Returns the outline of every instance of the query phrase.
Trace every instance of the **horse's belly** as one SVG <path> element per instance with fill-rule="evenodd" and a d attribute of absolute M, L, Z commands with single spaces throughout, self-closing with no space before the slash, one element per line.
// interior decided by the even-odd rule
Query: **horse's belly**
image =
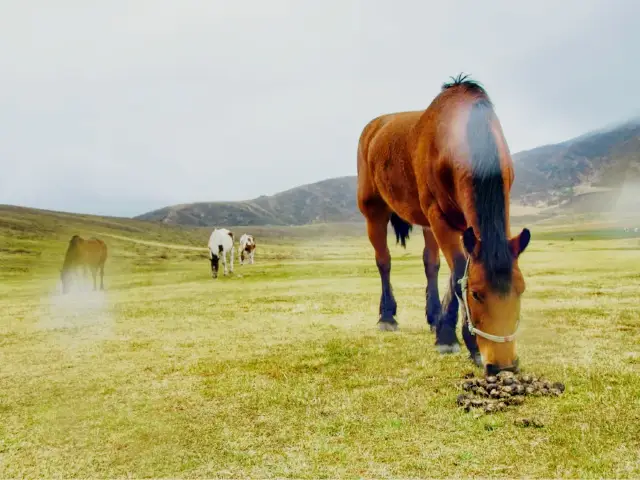
<path fill-rule="evenodd" d="M 408 222 L 415 225 L 428 226 L 428 220 L 424 211 L 423 212 L 417 191 L 407 191 L 407 186 L 398 186 L 398 190 L 402 191 L 404 187 L 403 194 L 393 188 L 390 192 L 380 191 L 383 197 L 390 209 L 403 219 Z"/>
<path fill-rule="evenodd" d="M 390 209 L 407 222 L 417 225 L 426 226 L 428 222 L 426 215 L 421 206 L 420 197 L 413 173 L 409 174 L 406 170 L 407 164 L 404 159 L 395 159 L 386 164 L 386 168 L 378 168 L 375 174 L 375 179 L 376 187 L 378 192 Z"/>

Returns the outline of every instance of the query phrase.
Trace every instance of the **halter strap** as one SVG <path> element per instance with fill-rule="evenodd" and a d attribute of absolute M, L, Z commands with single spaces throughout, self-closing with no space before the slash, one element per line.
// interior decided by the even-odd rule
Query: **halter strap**
<path fill-rule="evenodd" d="M 471 335 L 477 335 L 494 342 L 499 343 L 503 343 L 512 341 L 515 339 L 518 329 L 520 321 L 519 316 L 516 325 L 515 330 L 511 335 L 503 336 L 498 336 L 484 332 L 478 329 L 473 325 L 467 299 L 468 283 L 468 273 L 471 257 L 468 255 L 466 262 L 464 273 L 462 277 L 457 281 L 461 286 L 462 299 L 458 295 L 456 290 L 454 289 L 455 294 L 463 305 L 465 309 L 468 327 Z"/>

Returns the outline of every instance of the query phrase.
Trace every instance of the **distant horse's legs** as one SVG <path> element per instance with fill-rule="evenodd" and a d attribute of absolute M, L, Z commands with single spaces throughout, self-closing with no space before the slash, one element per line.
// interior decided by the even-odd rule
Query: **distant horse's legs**
<path fill-rule="evenodd" d="M 251 250 L 250 255 L 250 264 L 254 265 L 254 254 L 255 250 Z"/>
<path fill-rule="evenodd" d="M 390 281 L 391 259 L 387 241 L 387 233 L 388 213 L 384 215 L 380 214 L 373 218 L 367 216 L 367 230 L 370 241 L 375 251 L 376 264 L 381 278 L 382 290 L 379 311 L 379 329 L 391 331 L 397 330 L 398 326 L 395 316 L 397 311 L 397 305 L 392 290 Z"/>
<path fill-rule="evenodd" d="M 243 265 L 244 263 L 244 256 L 245 252 L 244 247 L 243 249 L 241 245 L 239 258 L 240 260 L 240 265 Z"/>
<path fill-rule="evenodd" d="M 226 258 L 227 254 L 223 249 L 220 254 L 223 264 L 223 274 L 225 277 L 228 273 Z"/>
<path fill-rule="evenodd" d="M 230 272 L 233 273 L 234 271 L 234 262 L 235 248 L 236 247 L 232 246 L 230 252 Z"/>
<path fill-rule="evenodd" d="M 460 240 L 461 234 L 449 226 L 438 205 L 433 204 L 428 211 L 428 219 L 438 243 L 444 254 L 451 272 L 448 289 L 442 301 L 442 312 L 436 326 L 436 347 L 440 353 L 454 353 L 460 350 L 460 344 L 456 332 L 458 308 L 458 301 L 456 291 L 461 295 L 460 287 L 456 281 L 464 275 L 465 259 Z"/>
<path fill-rule="evenodd" d="M 440 260 L 439 255 L 440 249 L 433 233 L 429 227 L 423 227 L 423 234 L 425 242 L 425 246 L 423 252 L 423 260 L 426 278 L 427 278 L 426 297 L 426 306 L 425 310 L 426 316 L 426 320 L 432 332 L 435 331 L 438 318 L 441 313 L 441 304 L 439 296 L 438 283 L 438 276 L 440 265 Z"/>
<path fill-rule="evenodd" d="M 82 272 L 82 276 L 81 287 L 82 291 L 88 291 L 89 289 L 88 282 L 90 275 L 90 267 L 86 264 L 85 263 L 81 270 Z"/>
<path fill-rule="evenodd" d="M 98 267 L 93 267 L 92 265 L 91 270 L 91 271 L 93 279 L 93 290 L 96 291 L 97 289 L 96 279 Z"/>

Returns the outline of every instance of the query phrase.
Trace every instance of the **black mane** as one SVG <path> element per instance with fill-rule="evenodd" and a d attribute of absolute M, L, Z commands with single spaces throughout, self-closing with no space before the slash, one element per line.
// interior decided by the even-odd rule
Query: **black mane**
<path fill-rule="evenodd" d="M 491 125 L 494 115 L 491 103 L 485 95 L 475 102 L 471 109 L 467 127 L 467 136 L 471 157 L 472 178 L 474 198 L 478 227 L 480 231 L 476 233 L 481 242 L 479 258 L 485 269 L 487 281 L 492 289 L 501 295 L 509 291 L 511 285 L 513 259 L 509 247 L 506 232 L 505 187 L 503 180 L 498 149 Z"/>
<path fill-rule="evenodd" d="M 468 90 L 476 92 L 486 96 L 487 94 L 484 88 L 479 82 L 470 79 L 470 75 L 461 73 L 455 77 L 450 77 L 452 81 L 443 83 L 442 87 L 442 91 L 458 86 L 465 86 Z"/>

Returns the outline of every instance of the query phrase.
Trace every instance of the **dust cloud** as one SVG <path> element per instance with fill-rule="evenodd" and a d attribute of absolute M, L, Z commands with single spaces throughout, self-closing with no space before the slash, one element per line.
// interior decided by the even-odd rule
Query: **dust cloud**
<path fill-rule="evenodd" d="M 49 294 L 41 298 L 40 311 L 37 329 L 48 331 L 57 335 L 57 340 L 63 343 L 65 347 L 81 346 L 115 337 L 115 322 L 110 306 L 107 292 L 98 290 L 94 291 L 92 278 L 76 278 L 69 292 L 65 294 L 62 293 L 61 281 Z"/>
<path fill-rule="evenodd" d="M 612 212 L 613 219 L 627 228 L 635 228 L 640 227 L 640 180 L 635 179 L 632 181 L 626 181 L 622 186 L 618 198 L 613 207 Z"/>

